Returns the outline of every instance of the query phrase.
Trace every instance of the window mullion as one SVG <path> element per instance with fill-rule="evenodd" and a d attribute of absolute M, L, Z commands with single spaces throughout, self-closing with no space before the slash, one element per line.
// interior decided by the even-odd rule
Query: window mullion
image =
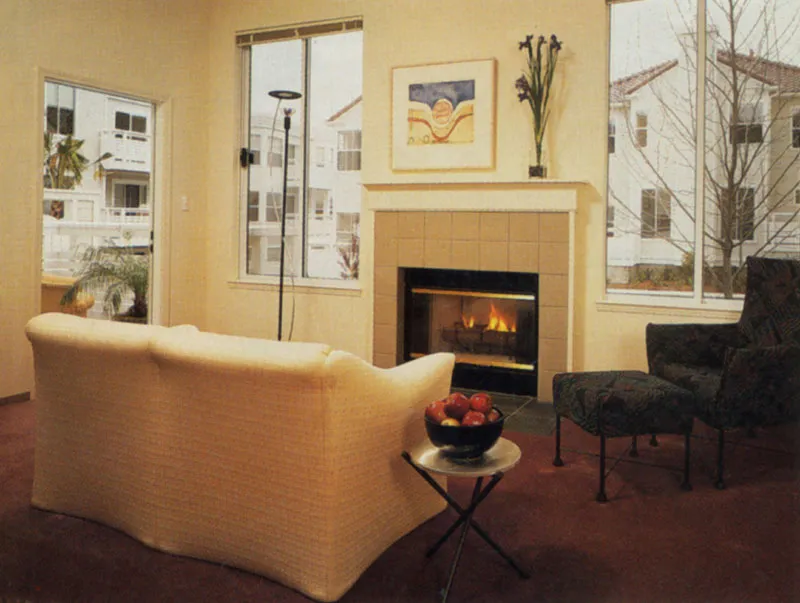
<path fill-rule="evenodd" d="M 301 206 L 301 272 L 304 277 L 309 275 L 307 263 L 308 259 L 308 201 L 307 197 L 309 177 L 308 149 L 310 145 L 310 99 L 311 45 L 311 38 L 306 38 L 303 42 L 304 71 L 303 76 L 304 100 L 302 104 L 303 117 L 302 121 L 303 125 L 302 148 L 300 152 L 302 159 L 302 173 L 299 202 Z"/>
<path fill-rule="evenodd" d="M 693 287 L 693 297 L 696 302 L 702 302 L 704 249 L 705 201 L 705 132 L 706 116 L 705 112 L 707 39 L 706 30 L 706 0 L 697 0 L 697 30 L 696 109 L 695 197 L 695 243 Z"/>

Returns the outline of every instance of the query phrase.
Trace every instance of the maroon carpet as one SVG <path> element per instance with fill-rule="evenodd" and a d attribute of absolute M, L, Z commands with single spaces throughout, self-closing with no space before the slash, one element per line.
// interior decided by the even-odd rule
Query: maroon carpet
<path fill-rule="evenodd" d="M 693 492 L 680 491 L 680 473 L 621 462 L 608 479 L 609 504 L 594 503 L 598 467 L 595 457 L 566 452 L 564 468 L 552 467 L 553 438 L 513 432 L 505 433 L 524 451 L 521 463 L 506 476 L 477 512 L 477 521 L 533 575 L 524 581 L 475 534 L 470 534 L 449 601 L 506 603 L 551 602 L 800 602 L 800 552 L 798 475 L 793 456 L 741 446 L 729 447 L 728 490 L 713 489 L 714 445 L 694 439 Z M 33 509 L 29 505 L 33 464 L 33 403 L 19 403 L 0 407 L 0 602 L 167 601 L 173 602 L 216 601 L 308 602 L 304 596 L 258 576 L 238 570 L 154 551 L 116 530 L 88 521 Z M 437 590 L 444 584 L 456 542 L 454 537 L 429 561 L 423 553 L 452 522 L 454 515 L 449 510 L 394 544 L 370 567 L 341 602 L 437 602 Z M 679 439 L 663 437 L 657 449 L 640 442 L 641 459 L 680 467 L 682 453 Z M 791 430 L 772 429 L 745 443 L 794 449 Z M 566 421 L 563 446 L 596 451 L 597 441 Z M 451 493 L 462 501 L 469 496 L 471 482 L 451 480 Z M 613 439 L 609 452 L 619 452 L 628 442 Z"/>

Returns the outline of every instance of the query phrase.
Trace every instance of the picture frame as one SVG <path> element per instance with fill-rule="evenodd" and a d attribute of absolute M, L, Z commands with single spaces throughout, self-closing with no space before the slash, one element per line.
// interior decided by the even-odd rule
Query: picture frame
<path fill-rule="evenodd" d="M 392 132 L 391 161 L 393 171 L 491 170 L 495 168 L 496 108 L 496 59 L 488 59 L 398 67 L 392 69 L 392 91 L 391 115 Z"/>

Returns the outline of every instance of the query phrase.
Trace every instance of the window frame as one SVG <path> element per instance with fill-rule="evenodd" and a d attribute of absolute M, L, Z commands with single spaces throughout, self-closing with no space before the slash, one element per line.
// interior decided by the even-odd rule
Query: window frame
<path fill-rule="evenodd" d="M 794 149 L 800 149 L 800 107 L 795 107 L 792 111 L 789 124 L 791 137 L 792 141 L 791 146 Z"/>
<path fill-rule="evenodd" d="M 302 27 L 293 27 L 289 29 L 264 30 L 238 34 L 236 38 L 241 68 L 240 73 L 240 140 L 242 147 L 249 141 L 250 129 L 250 48 L 262 42 L 288 41 L 292 39 L 308 39 L 325 35 L 363 31 L 363 20 L 359 17 L 349 19 L 310 23 Z M 279 275 L 248 274 L 247 199 L 249 169 L 241 169 L 240 182 L 237 198 L 240 216 L 238 234 L 239 253 L 237 274 L 232 282 L 246 285 L 273 285 L 278 283 Z M 362 287 L 362 279 L 343 279 L 296 275 L 292 277 L 292 286 L 326 289 L 360 291 Z M 304 173 L 317 164 L 314 144 L 309 141 L 309 133 L 306 129 L 301 145 L 296 149 L 290 149 L 290 164 L 294 162 L 291 151 L 300 154 Z M 311 244 L 306 225 L 309 210 L 306 191 L 297 201 L 297 219 L 301 220 L 301 230 L 297 234 L 306 255 Z M 269 166 L 271 151 L 275 158 L 280 155 L 280 166 L 272 166 L 278 169 L 283 169 L 284 152 L 283 131 L 279 129 L 274 132 L 276 149 L 271 149 L 268 136 L 261 162 Z M 330 157 L 324 157 L 335 167 L 335 148 L 329 148 Z M 360 220 L 364 220 L 363 209 L 358 212 Z M 302 187 L 308 188 L 304 175 Z M 302 264 L 304 274 L 306 269 L 304 260 Z M 268 202 L 265 197 L 264 204 L 267 208 Z"/>

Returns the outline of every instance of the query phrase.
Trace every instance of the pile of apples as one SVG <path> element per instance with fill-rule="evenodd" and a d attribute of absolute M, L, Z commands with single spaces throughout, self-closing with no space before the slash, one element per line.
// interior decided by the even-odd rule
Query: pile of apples
<path fill-rule="evenodd" d="M 425 408 L 425 416 L 430 420 L 440 425 L 459 426 L 478 426 L 497 421 L 501 416 L 498 410 L 493 408 L 492 397 L 487 392 L 478 392 L 468 397 L 460 392 L 453 392 L 446 398 L 432 402 Z"/>

